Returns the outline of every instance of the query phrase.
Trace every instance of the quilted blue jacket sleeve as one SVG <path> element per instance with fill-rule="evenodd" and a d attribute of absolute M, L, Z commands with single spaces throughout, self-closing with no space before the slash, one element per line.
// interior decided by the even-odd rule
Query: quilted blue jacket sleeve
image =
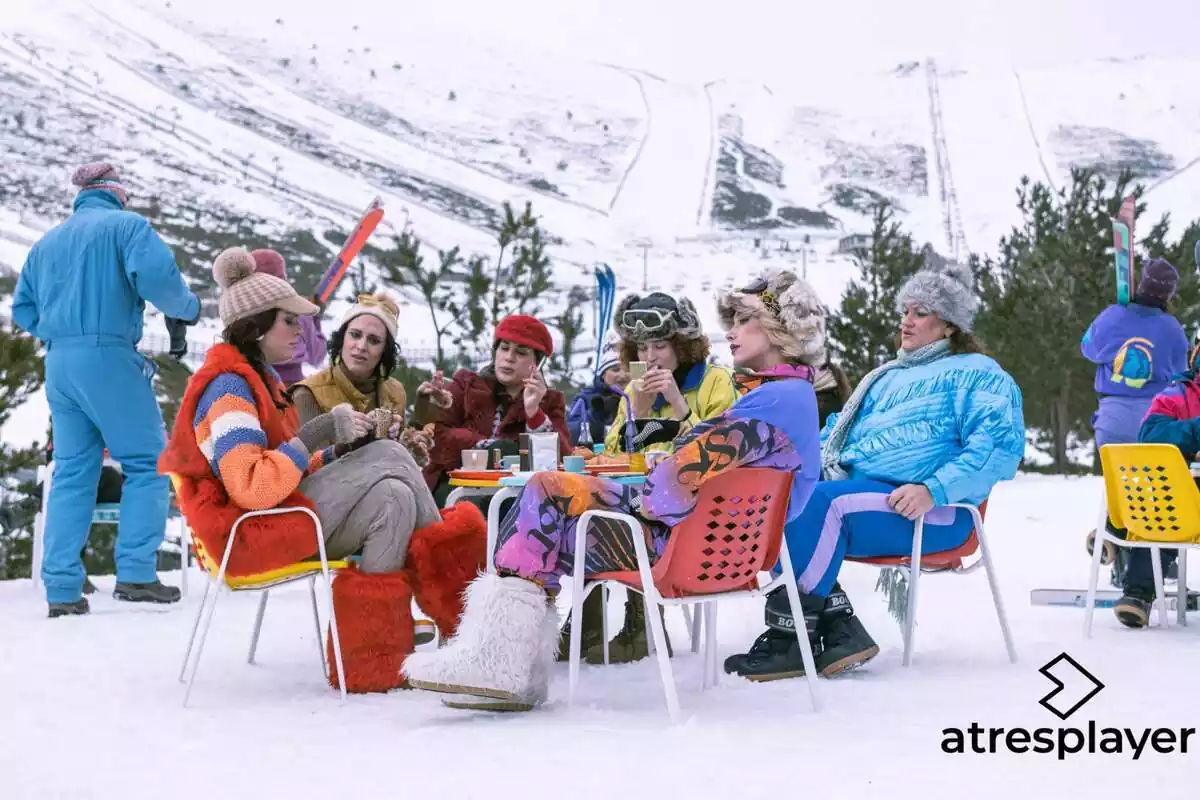
<path fill-rule="evenodd" d="M 961 387 L 960 437 L 963 447 L 957 455 L 942 465 L 926 483 L 937 506 L 967 501 L 977 503 L 985 499 L 997 482 L 1014 478 L 1024 454 L 1025 436 L 1022 395 L 1018 386 L 1005 372 L 997 371 L 986 381 L 975 384 L 969 391 Z"/>

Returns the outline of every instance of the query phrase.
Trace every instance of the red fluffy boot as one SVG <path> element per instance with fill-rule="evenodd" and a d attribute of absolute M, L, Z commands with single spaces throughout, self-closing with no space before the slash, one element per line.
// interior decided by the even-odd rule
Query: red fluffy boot
<path fill-rule="evenodd" d="M 455 634 L 463 609 L 466 586 L 486 569 L 486 553 L 487 531 L 486 522 L 478 507 L 468 502 L 461 502 L 442 512 L 442 521 L 416 530 L 410 540 L 406 557 L 406 570 L 418 605 L 437 625 L 441 644 L 447 641 Z"/>
<path fill-rule="evenodd" d="M 404 686 L 405 682 L 400 670 L 404 660 L 414 649 L 411 603 L 413 595 L 406 572 L 364 573 L 353 565 L 338 572 L 333 581 L 333 598 L 345 673 L 347 691 L 352 693 L 385 692 Z M 330 683 L 336 690 L 339 686 L 331 630 L 327 635 L 327 658 Z"/>

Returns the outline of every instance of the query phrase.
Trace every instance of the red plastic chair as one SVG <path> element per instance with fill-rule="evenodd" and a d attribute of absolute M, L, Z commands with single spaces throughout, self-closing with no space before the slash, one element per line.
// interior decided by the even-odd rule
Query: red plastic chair
<path fill-rule="evenodd" d="M 965 503 L 948 505 L 944 507 L 966 509 L 973 516 L 974 526 L 966 541 L 956 548 L 934 553 L 921 553 L 925 515 L 918 518 L 914 526 L 913 549 L 911 555 L 864 558 L 847 556 L 845 560 L 885 569 L 890 568 L 902 570 L 908 579 L 908 593 L 903 630 L 904 647 L 902 665 L 908 667 L 912 657 L 919 578 L 922 572 L 948 572 L 965 575 L 982 565 L 985 569 L 1009 659 L 1015 664 L 1017 658 L 985 534 L 983 521 L 989 501 L 985 500 L 978 507 Z M 965 567 L 964 560 L 978 551 L 980 559 Z"/>
<path fill-rule="evenodd" d="M 678 722 L 679 704 L 658 606 L 698 604 L 705 614 L 704 689 L 717 683 L 716 601 L 727 598 L 764 595 L 783 583 L 793 609 L 801 607 L 784 533 L 793 474 L 772 469 L 740 468 L 720 475 L 702 485 L 694 511 L 673 530 L 662 557 L 652 566 L 649 561 L 645 533 L 640 521 L 632 515 L 592 510 L 582 514 L 576 532 L 572 619 L 581 619 L 583 601 L 589 592 L 610 581 L 645 595 L 648 621 L 671 720 Z M 593 517 L 621 521 L 632 529 L 638 569 L 594 574 L 585 582 L 587 532 Z M 572 625 L 571 634 L 569 704 L 574 698 L 580 673 L 581 626 Z M 798 635 L 813 709 L 818 709 L 814 656 L 807 635 Z M 782 574 L 760 587 L 759 573 L 772 569 L 781 560 Z"/>

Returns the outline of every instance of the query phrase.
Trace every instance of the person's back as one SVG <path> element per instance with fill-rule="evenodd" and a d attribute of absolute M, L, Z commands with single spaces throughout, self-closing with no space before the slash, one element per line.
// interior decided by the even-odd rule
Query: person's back
<path fill-rule="evenodd" d="M 156 551 L 165 533 L 168 499 L 167 479 L 157 474 L 157 461 L 165 443 L 162 419 L 151 382 L 156 367 L 137 350 L 146 300 L 153 303 L 164 315 L 182 325 L 199 319 L 200 303 L 182 279 L 170 250 L 142 217 L 123 210 L 127 197 L 115 169 L 106 162 L 82 166 L 71 180 L 80 188 L 71 217 L 45 235 L 31 250 L 18 282 L 11 311 L 15 324 L 46 343 L 46 396 L 50 407 L 57 462 L 48 507 L 43 574 L 51 616 L 88 613 L 88 602 L 80 596 L 85 574 L 78 554 L 87 539 L 105 445 L 126 474 L 121 499 L 121 519 L 116 551 L 118 600 L 173 602 L 179 599 L 179 589 L 162 585 L 156 574 Z"/>
<path fill-rule="evenodd" d="M 1167 387 L 1173 376 L 1187 368 L 1188 338 L 1181 325 L 1166 309 L 1178 286 L 1178 272 L 1166 260 L 1156 259 L 1145 264 L 1134 301 L 1128 305 L 1112 305 L 1100 313 L 1084 333 L 1080 347 L 1082 355 L 1096 365 L 1094 387 L 1098 397 L 1098 408 L 1092 419 L 1097 446 L 1113 443 L 1130 443 L 1137 440 L 1138 429 L 1155 395 Z"/>

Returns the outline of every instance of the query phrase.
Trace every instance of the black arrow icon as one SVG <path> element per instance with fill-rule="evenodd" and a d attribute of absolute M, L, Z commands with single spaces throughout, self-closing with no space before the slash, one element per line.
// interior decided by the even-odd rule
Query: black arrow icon
<path fill-rule="evenodd" d="M 1066 720 L 1106 686 L 1068 654 L 1063 652 L 1038 670 L 1057 687 L 1040 700 L 1039 704 L 1056 715 L 1062 720 Z M 1086 694 L 1066 711 L 1062 711 L 1050 702 L 1054 698 L 1066 687 L 1063 683 L 1049 671 L 1061 661 L 1066 661 L 1078 672 L 1094 685 L 1093 689 Z"/>

